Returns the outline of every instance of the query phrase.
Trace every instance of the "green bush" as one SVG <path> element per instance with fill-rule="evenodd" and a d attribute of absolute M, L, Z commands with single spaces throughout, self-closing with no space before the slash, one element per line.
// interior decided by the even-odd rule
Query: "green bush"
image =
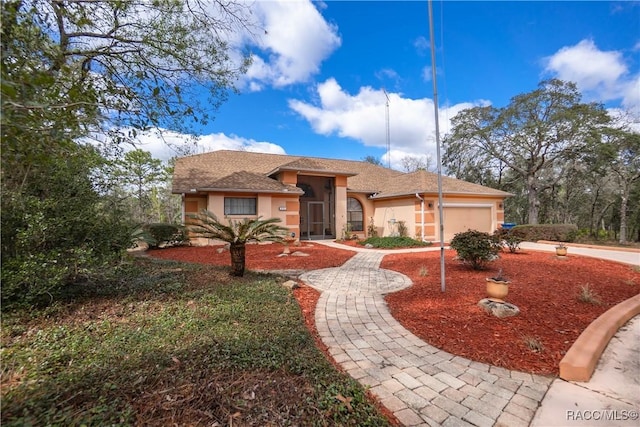
<path fill-rule="evenodd" d="M 519 248 L 520 243 L 525 240 L 518 232 L 511 229 L 500 228 L 494 232 L 494 236 L 499 243 L 507 247 L 511 253 L 515 253 Z"/>
<path fill-rule="evenodd" d="M 429 246 L 433 243 L 429 242 L 424 242 L 407 237 L 393 236 L 395 237 L 370 237 L 365 240 L 357 243 L 361 245 L 365 245 L 369 244 L 376 248 L 393 248 L 418 247 Z"/>
<path fill-rule="evenodd" d="M 493 236 L 487 233 L 474 230 L 468 230 L 468 231 L 455 234 L 449 245 L 457 251 L 458 256 L 464 263 L 469 263 L 473 269 L 480 270 L 484 268 L 487 263 L 496 259 L 498 253 L 501 249 L 501 243 Z"/>
<path fill-rule="evenodd" d="M 143 230 L 149 233 L 152 239 L 147 242 L 150 248 L 157 248 L 161 246 L 178 246 L 186 244 L 189 240 L 185 229 L 186 228 L 180 225 L 164 223 L 154 223 L 150 224 L 143 225 Z"/>
<path fill-rule="evenodd" d="M 523 225 L 518 225 L 511 229 L 519 237 L 526 241 L 549 240 L 554 241 L 569 242 L 574 241 L 578 233 L 578 227 L 574 224 L 538 224 L 536 225 L 527 224 Z"/>

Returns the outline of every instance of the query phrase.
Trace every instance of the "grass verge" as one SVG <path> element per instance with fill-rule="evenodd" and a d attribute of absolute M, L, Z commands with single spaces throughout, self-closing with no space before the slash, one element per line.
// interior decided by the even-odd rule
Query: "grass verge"
<path fill-rule="evenodd" d="M 280 286 L 281 279 L 275 276 L 250 274 L 240 279 L 230 279 L 224 271 L 214 267 L 137 258 L 106 276 L 70 290 L 68 301 L 59 301 L 46 309 L 2 313 L 2 396 L 1 421 L 3 426 L 44 425 L 256 425 L 299 425 L 382 426 L 388 424 L 359 384 L 334 368 L 317 348 L 303 321 L 299 306 L 290 291 Z"/>

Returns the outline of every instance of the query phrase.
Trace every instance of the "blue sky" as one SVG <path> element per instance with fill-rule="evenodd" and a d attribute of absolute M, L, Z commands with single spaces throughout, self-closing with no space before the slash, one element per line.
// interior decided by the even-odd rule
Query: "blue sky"
<path fill-rule="evenodd" d="M 235 43 L 250 48 L 254 55 L 254 64 L 238 84 L 241 94 L 232 94 L 207 127 L 199 130 L 197 153 L 223 148 L 359 160 L 368 155 L 374 155 L 401 170 L 401 159 L 406 156 L 431 157 L 430 166 L 435 168 L 435 141 L 428 13 L 427 2 L 357 1 L 348 2 L 258 1 L 252 4 L 252 15 L 264 32 L 257 37 L 239 36 Z M 613 112 L 621 109 L 634 112 L 640 117 L 640 2 L 570 1 L 566 2 L 434 1 L 435 44 L 441 132 L 449 130 L 449 120 L 464 108 L 489 104 L 499 107 L 506 105 L 513 96 L 533 90 L 542 79 L 555 77 L 576 82 L 586 101 L 602 102 Z M 144 137 L 142 148 L 152 151 L 157 157 L 166 158 L 172 153 L 152 136 Z M 391 154 L 386 149 L 385 97 L 383 88 L 389 96 Z M 179 145 L 186 136 L 173 134 L 170 139 Z"/>

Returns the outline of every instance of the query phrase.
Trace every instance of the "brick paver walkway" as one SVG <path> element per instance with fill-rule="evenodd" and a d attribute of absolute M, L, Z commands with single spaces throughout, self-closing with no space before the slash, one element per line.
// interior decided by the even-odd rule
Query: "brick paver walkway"
<path fill-rule="evenodd" d="M 341 267 L 311 271 L 300 276 L 301 280 L 322 292 L 316 308 L 315 319 L 319 335 L 333 357 L 351 376 L 370 389 L 404 426 L 498 426 L 511 427 L 528 426 L 553 379 L 509 370 L 471 361 L 440 350 L 426 343 L 401 326 L 391 315 L 383 295 L 412 285 L 410 279 L 402 274 L 379 268 L 384 253 L 372 252 L 359 252 Z"/>

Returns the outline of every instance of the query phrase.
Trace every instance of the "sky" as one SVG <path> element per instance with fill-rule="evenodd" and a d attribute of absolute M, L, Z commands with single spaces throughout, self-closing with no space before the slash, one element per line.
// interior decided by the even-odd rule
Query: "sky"
<path fill-rule="evenodd" d="M 301 0 L 271 1 L 258 0 L 252 3 L 252 15 L 265 31 L 257 37 L 243 37 L 254 57 L 248 72 L 236 83 L 240 93 L 231 95 L 215 114 L 215 119 L 197 133 L 197 152 L 231 149 L 306 156 L 359 160 L 373 156 L 401 171 L 403 157 L 412 156 L 427 160 L 431 169 L 436 167 L 434 96 L 427 1 L 342 1 L 310 2 Z M 541 80 L 552 78 L 576 82 L 585 102 L 600 102 L 613 113 L 624 110 L 640 116 L 640 2 L 622 1 L 532 1 L 433 1 L 433 13 L 439 122 L 442 136 L 450 129 L 450 120 L 463 109 L 481 105 L 506 106 L 512 97 L 535 90 Z M 164 160 L 176 154 L 151 133 L 141 137 L 139 147 Z M 189 136 L 168 132 L 168 139 L 180 146 Z M 387 151 L 387 130 L 391 149 Z"/>

